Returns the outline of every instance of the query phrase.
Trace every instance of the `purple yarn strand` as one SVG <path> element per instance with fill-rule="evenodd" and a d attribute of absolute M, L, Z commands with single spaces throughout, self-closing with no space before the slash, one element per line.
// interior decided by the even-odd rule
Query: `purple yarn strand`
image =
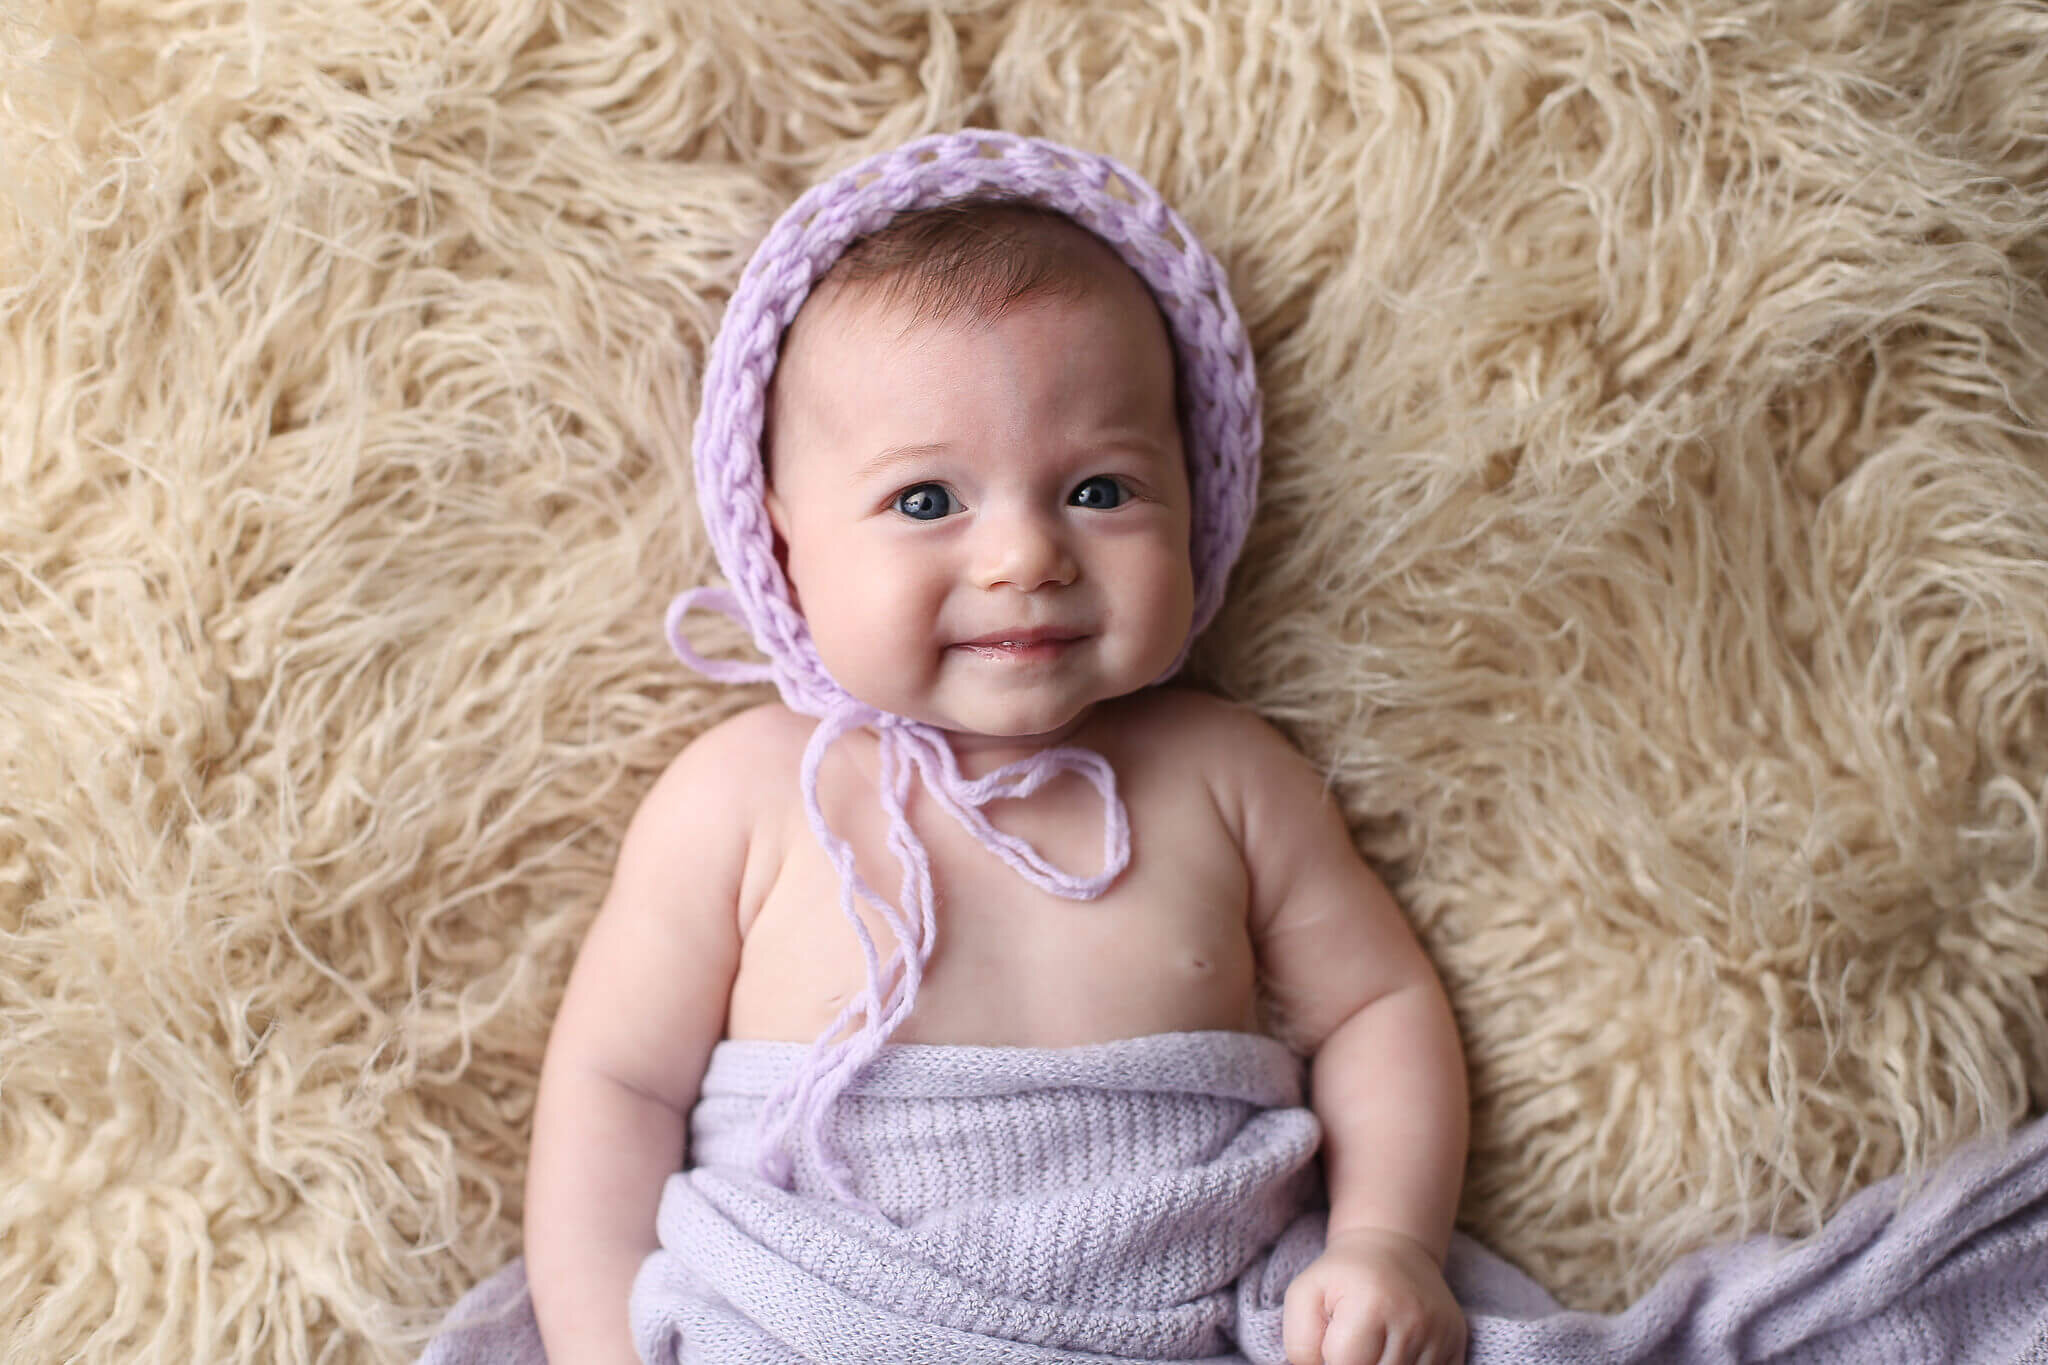
<path fill-rule="evenodd" d="M 681 593 L 671 602 L 665 616 L 665 636 L 673 652 L 689 667 L 717 681 L 739 683 L 775 680 L 775 671 L 771 665 L 746 663 L 742 661 L 715 659 L 699 655 L 689 643 L 681 628 L 681 622 L 690 610 L 700 608 L 718 612 L 744 624 L 737 597 L 727 588 L 701 587 Z"/>

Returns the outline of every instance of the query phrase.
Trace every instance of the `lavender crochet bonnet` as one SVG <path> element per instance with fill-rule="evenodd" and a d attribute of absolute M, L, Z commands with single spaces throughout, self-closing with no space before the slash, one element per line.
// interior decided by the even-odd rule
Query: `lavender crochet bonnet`
<path fill-rule="evenodd" d="M 1065 215 L 1106 243 L 1147 284 L 1169 326 L 1181 392 L 1183 441 L 1192 497 L 1191 552 L 1195 594 L 1192 627 L 1169 676 L 1219 608 L 1253 511 L 1262 427 L 1251 350 L 1221 267 L 1150 184 L 1111 158 L 1013 134 L 971 129 L 920 139 L 851 166 L 805 192 L 776 222 L 743 272 L 710 352 L 692 450 L 699 506 L 728 586 L 693 589 L 671 603 L 665 625 L 672 648 L 691 667 L 724 681 L 772 681 L 788 708 L 820 719 L 803 759 L 802 780 L 810 824 L 840 874 L 843 909 L 866 956 L 868 986 L 815 1043 L 808 1063 L 769 1103 L 762 1119 L 762 1171 L 778 1184 L 790 1183 L 794 1130 L 806 1129 L 830 1186 L 848 1203 L 865 1204 L 848 1186 L 846 1166 L 824 1145 L 823 1113 L 910 1011 L 936 932 L 929 863 L 903 812 L 913 772 L 945 810 L 1026 879 L 1054 894 L 1085 900 L 1106 891 L 1129 861 L 1128 828 L 1113 773 L 1101 756 L 1075 747 L 1049 750 L 971 781 L 963 777 L 942 734 L 927 725 L 868 707 L 843 690 L 823 667 L 778 563 L 766 509 L 762 437 L 767 394 L 782 337 L 810 292 L 849 245 L 904 212 L 994 194 L 1026 199 Z M 893 902 L 858 877 L 850 848 L 826 826 L 815 792 L 822 755 L 839 736 L 865 725 L 881 738 L 881 791 L 905 879 Z M 1071 876 L 989 822 L 983 810 L 993 800 L 1024 795 L 1061 770 L 1092 781 L 1105 803 L 1104 867 L 1094 876 Z M 747 626 L 766 663 L 703 658 L 683 639 L 681 619 L 699 606 L 733 616 Z M 890 925 L 898 946 L 884 962 L 854 906 L 864 900 Z"/>

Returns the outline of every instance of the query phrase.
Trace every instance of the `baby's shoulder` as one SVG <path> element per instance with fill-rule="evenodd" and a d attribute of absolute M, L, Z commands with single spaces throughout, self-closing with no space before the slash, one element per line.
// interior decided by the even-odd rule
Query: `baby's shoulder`
<path fill-rule="evenodd" d="M 1128 710 L 1118 717 L 1117 725 L 1173 741 L 1198 740 L 1223 744 L 1228 750 L 1281 748 L 1292 752 L 1292 746 L 1275 727 L 1248 704 L 1233 701 L 1189 687 L 1171 686 L 1150 689 L 1122 700 Z"/>
<path fill-rule="evenodd" d="M 1105 718 L 1119 738 L 1119 747 L 1130 746 L 1141 755 L 1185 771 L 1197 772 L 1212 784 L 1232 785 L 1272 773 L 1276 767 L 1290 769 L 1306 765 L 1306 760 L 1286 737 L 1251 706 L 1185 687 L 1161 687 L 1124 699 L 1121 712 Z"/>
<path fill-rule="evenodd" d="M 715 791 L 738 815 L 787 789 L 795 779 L 806 741 L 817 723 L 790 710 L 776 701 L 737 712 L 702 731 L 676 755 L 656 785 L 649 799 L 699 800 L 706 791 Z"/>
<path fill-rule="evenodd" d="M 794 711 L 779 701 L 769 701 L 742 710 L 718 722 L 698 735 L 689 747 L 719 758 L 800 756 L 818 722 L 813 718 Z"/>

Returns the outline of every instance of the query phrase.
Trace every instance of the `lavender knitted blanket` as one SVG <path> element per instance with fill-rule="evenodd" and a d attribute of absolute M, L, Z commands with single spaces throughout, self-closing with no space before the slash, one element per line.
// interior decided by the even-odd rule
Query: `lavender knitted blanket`
<path fill-rule="evenodd" d="M 642 1267 L 630 1308 L 642 1356 L 650 1362 L 1000 1362 L 1133 1361 L 1280 1362 L 1280 1302 L 1290 1278 L 1320 1250 L 1312 1160 L 1318 1128 L 1302 1102 L 1302 1068 L 1280 1044 L 1247 1034 L 1190 1032 L 1059 1051 L 891 1045 L 846 1094 L 831 1120 L 860 1190 L 889 1216 L 886 1222 L 822 1198 L 822 1175 L 803 1152 L 792 1192 L 769 1186 L 753 1170 L 755 1123 L 765 1096 L 807 1050 L 800 1044 L 726 1042 L 715 1051 L 691 1125 L 693 1168 L 670 1179 L 659 1210 L 660 1249 Z M 1470 1319 L 1473 1365 L 1727 1361 L 2048 1362 L 2048 1124 L 2034 1122 L 2007 1141 L 1962 1152 L 1909 1201 L 1888 1183 L 1857 1196 L 1817 1237 L 1795 1244 L 1758 1239 L 1688 1258 L 1627 1312 L 1611 1318 L 1565 1312 L 1524 1275 L 1467 1239 L 1456 1243 L 1447 1270 Z M 545 1365 L 517 1261 L 461 1300 L 422 1365 Z"/>

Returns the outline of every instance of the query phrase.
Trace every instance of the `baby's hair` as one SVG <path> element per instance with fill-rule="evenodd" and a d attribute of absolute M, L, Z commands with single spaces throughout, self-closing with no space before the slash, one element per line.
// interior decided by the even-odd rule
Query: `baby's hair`
<path fill-rule="evenodd" d="M 1068 216 L 1031 200 L 992 190 L 943 204 L 902 212 L 880 228 L 853 241 L 812 288 L 813 300 L 841 292 L 865 297 L 890 308 L 911 304 L 903 330 L 962 317 L 996 320 L 1020 302 L 1036 299 L 1079 299 L 1102 284 L 1105 271 L 1129 271 L 1111 247 Z M 762 434 L 763 465 L 772 471 L 782 366 L 779 362 L 770 377 Z M 1175 359 L 1177 408 L 1181 409 L 1179 363 Z"/>
<path fill-rule="evenodd" d="M 1109 249 L 1067 216 L 1027 199 L 1001 193 L 985 193 L 950 203 L 906 212 L 849 246 L 822 278 L 820 287 L 870 291 L 888 307 L 913 302 L 910 326 L 966 315 L 994 319 L 1022 300 L 1045 296 L 1078 297 L 1099 277 L 1100 257 Z"/>

